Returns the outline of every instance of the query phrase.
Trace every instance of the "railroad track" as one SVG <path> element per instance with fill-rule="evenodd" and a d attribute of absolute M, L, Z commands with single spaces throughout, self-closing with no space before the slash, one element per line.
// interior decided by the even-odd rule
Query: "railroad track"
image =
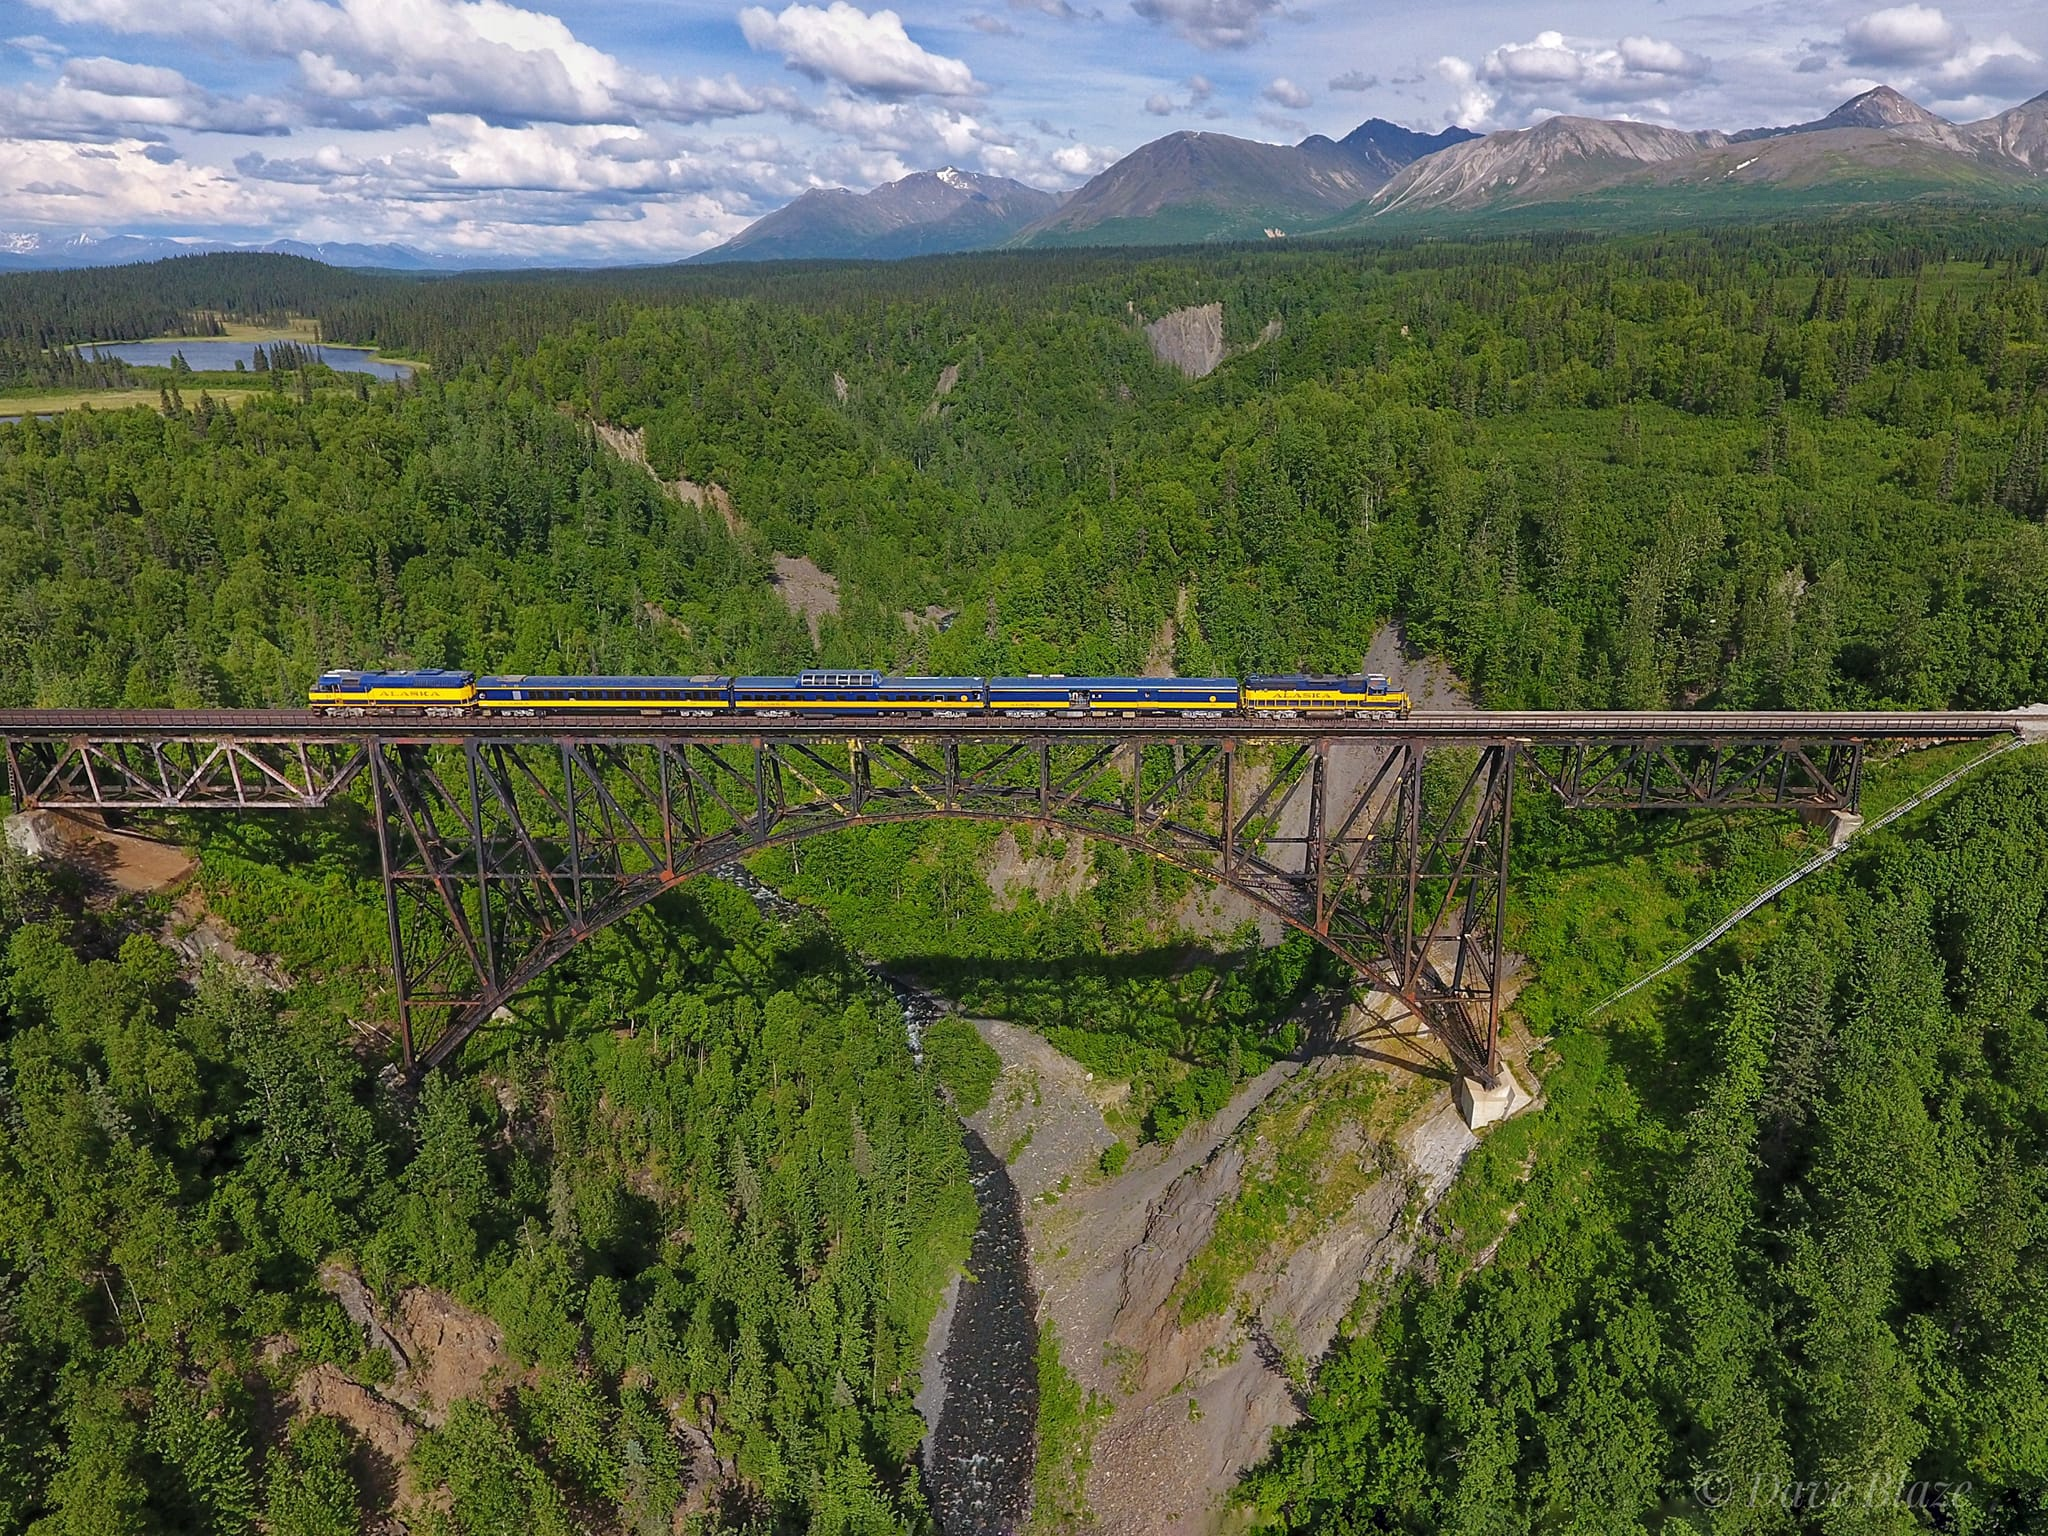
<path fill-rule="evenodd" d="M 252 741 L 341 742 L 370 738 L 419 742 L 488 739 L 690 736 L 708 740 L 804 739 L 871 736 L 982 739 L 1043 736 L 1218 737 L 1505 742 L 1599 738 L 1701 740 L 1825 737 L 1836 739 L 1952 739 L 2006 735 L 2048 736 L 2048 710 L 2027 711 L 1667 711 L 1435 712 L 1399 719 L 1153 716 L 1106 711 L 1090 716 L 1049 715 L 1035 718 L 844 714 L 703 716 L 590 711 L 539 717 L 372 715 L 339 718 L 310 710 L 0 710 L 0 738 L 87 736 L 108 740 L 177 736 Z"/>

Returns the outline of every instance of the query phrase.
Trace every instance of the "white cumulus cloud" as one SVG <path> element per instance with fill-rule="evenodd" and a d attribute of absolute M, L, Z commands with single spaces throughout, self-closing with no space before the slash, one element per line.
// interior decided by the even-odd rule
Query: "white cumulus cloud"
<path fill-rule="evenodd" d="M 1877 10 L 1849 23 L 1844 35 L 1851 62 L 1862 65 L 1888 67 L 1939 62 L 1949 57 L 1960 39 L 1957 31 L 1940 9 L 1914 3 Z"/>
<path fill-rule="evenodd" d="M 176 69 L 103 57 L 79 57 L 66 60 L 54 85 L 26 84 L 0 98 L 0 131 L 27 137 L 85 140 L 143 137 L 162 139 L 170 129 L 189 129 L 234 135 L 287 133 L 295 118 L 282 102 L 260 98 L 224 98 L 195 84 Z"/>
<path fill-rule="evenodd" d="M 1148 96 L 1143 103 L 1143 110 L 1150 115 L 1163 117 L 1181 113 L 1195 112 L 1204 107 L 1213 98 L 1215 87 L 1205 75 L 1194 74 L 1183 83 L 1188 96 L 1184 102 L 1176 102 L 1169 92 L 1157 92 Z M 1206 115 L 1214 116 L 1213 111 Z"/>
<path fill-rule="evenodd" d="M 1050 155 L 1050 165 L 1065 176 L 1076 178 L 1091 177 L 1106 169 L 1120 157 L 1114 150 L 1092 146 L 1077 144 L 1060 147 Z"/>
<path fill-rule="evenodd" d="M 1313 98 L 1307 90 L 1285 77 L 1277 77 L 1267 83 L 1260 94 L 1263 99 L 1273 104 L 1290 110 L 1299 111 L 1311 105 Z"/>
<path fill-rule="evenodd" d="M 1475 60 L 1450 55 L 1438 61 L 1437 72 L 1457 93 L 1449 116 L 1462 126 L 1473 128 L 1555 113 L 1604 113 L 1618 106 L 1650 115 L 1670 116 L 1674 99 L 1711 79 L 1711 61 L 1669 41 L 1645 35 L 1632 35 L 1609 44 L 1571 38 L 1549 29 L 1524 42 L 1502 44 Z"/>
<path fill-rule="evenodd" d="M 929 52 L 909 37 L 897 12 L 884 9 L 870 14 L 844 0 L 835 0 L 827 7 L 791 3 L 778 14 L 754 5 L 739 12 L 740 27 L 749 45 L 758 51 L 780 53 L 791 68 L 819 80 L 835 81 L 857 91 L 885 98 L 917 95 L 968 96 L 980 91 L 969 66 L 961 60 Z"/>
<path fill-rule="evenodd" d="M 559 17 L 498 0 L 163 0 L 29 0 L 60 20 L 120 33 L 175 38 L 224 46 L 249 55 L 296 61 L 305 92 L 340 105 L 343 117 L 388 122 L 404 116 L 377 110 L 376 101 L 395 103 L 415 120 L 436 112 L 472 113 L 492 122 L 622 123 L 654 118 L 693 122 L 760 111 L 769 103 L 731 78 L 678 80 L 630 68 L 613 56 L 581 41 Z"/>
<path fill-rule="evenodd" d="M 133 138 L 90 144 L 38 138 L 0 138 L 0 186 L 6 186 L 9 217 L 20 225 L 112 230 L 175 221 L 189 225 L 246 226 L 262 216 L 262 204 L 247 196 L 239 180 L 216 169 L 163 158 L 160 145 Z"/>
<path fill-rule="evenodd" d="M 1477 131 L 1490 123 L 1499 99 L 1480 79 L 1477 67 L 1463 58 L 1448 55 L 1439 59 L 1435 67 L 1438 75 L 1450 85 L 1457 95 L 1449 115 L 1454 124 Z"/>
<path fill-rule="evenodd" d="M 1670 42 L 1646 36 L 1632 36 L 1621 39 L 1616 51 L 1622 64 L 1628 69 L 1642 74 L 1687 77 L 1703 74 L 1706 68 L 1705 61 Z"/>
<path fill-rule="evenodd" d="M 1930 78 L 1946 102 L 1968 97 L 1982 97 L 1987 110 L 1997 98 L 2031 96 L 2043 85 L 2043 55 L 2008 34 L 2001 34 L 1990 43 L 1966 43 L 1933 70 Z"/>

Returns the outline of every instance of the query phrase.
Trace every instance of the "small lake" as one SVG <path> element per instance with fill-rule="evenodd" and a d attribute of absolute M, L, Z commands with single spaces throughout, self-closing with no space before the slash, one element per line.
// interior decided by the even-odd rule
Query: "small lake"
<path fill-rule="evenodd" d="M 86 353 L 112 357 L 137 366 L 170 367 L 175 354 L 182 353 L 188 366 L 197 371 L 233 372 L 237 361 L 254 373 L 256 348 L 288 343 L 302 345 L 326 366 L 339 372 L 368 374 L 382 380 L 409 379 L 416 370 L 412 365 L 379 360 L 369 348 L 305 343 L 289 336 L 243 340 L 207 338 L 97 344 L 83 348 Z"/>

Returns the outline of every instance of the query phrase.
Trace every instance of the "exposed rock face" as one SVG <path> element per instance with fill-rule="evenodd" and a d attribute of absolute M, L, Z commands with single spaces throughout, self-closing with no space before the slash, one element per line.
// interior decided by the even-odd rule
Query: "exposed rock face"
<path fill-rule="evenodd" d="M 403 1293 L 394 1316 L 386 1316 L 359 1275 L 341 1264 L 324 1265 L 318 1278 L 375 1347 L 388 1350 L 397 1368 L 392 1382 L 381 1388 L 356 1382 L 331 1363 L 319 1362 L 298 1376 L 292 1398 L 301 1413 L 333 1415 L 345 1422 L 359 1445 L 358 1466 L 373 1508 L 387 1509 L 403 1523 L 426 1512 L 426 1505 L 403 1471 L 422 1429 L 444 1423 L 450 1406 L 460 1398 L 487 1398 L 521 1374 L 495 1324 L 438 1291 L 417 1288 Z"/>
<path fill-rule="evenodd" d="M 344 1265 L 330 1263 L 321 1267 L 318 1276 L 320 1287 L 334 1296 L 352 1322 L 364 1330 L 370 1347 L 383 1350 L 391 1356 L 395 1374 L 411 1370 L 413 1359 L 403 1344 L 384 1324 L 374 1297 L 359 1275 Z"/>
<path fill-rule="evenodd" d="M 1151 1204 L 1142 1239 L 1127 1252 L 1105 1359 L 1116 1362 L 1118 1410 L 1098 1441 L 1091 1495 L 1105 1531 L 1205 1536 L 1222 1528 L 1221 1498 L 1244 1470 L 1264 1456 L 1276 1431 L 1299 1418 L 1316 1364 L 1327 1353 L 1367 1282 L 1391 1278 L 1412 1256 L 1415 1230 L 1405 1219 L 1414 1197 L 1426 1208 L 1449 1181 L 1423 1169 L 1406 1144 L 1421 1139 L 1433 1171 L 1444 1157 L 1427 1129 L 1446 1113 L 1462 1137 L 1451 1171 L 1474 1142 L 1441 1092 L 1419 1091 L 1420 1121 L 1392 1144 L 1380 1144 L 1362 1125 L 1331 1147 L 1331 1161 L 1383 1166 L 1341 1210 L 1306 1233 L 1280 1237 L 1242 1276 L 1226 1309 L 1186 1320 L 1181 1306 L 1193 1267 L 1215 1236 L 1219 1215 L 1266 1172 L 1274 1151 L 1265 1137 L 1344 1076 L 1372 1069 L 1328 1057 L 1276 1084 L 1245 1120 Z"/>
<path fill-rule="evenodd" d="M 501 1331 L 493 1321 L 464 1307 L 442 1292 L 421 1288 L 406 1291 L 399 1301 L 395 1330 L 397 1341 L 414 1364 L 393 1394 L 416 1405 L 431 1423 L 438 1423 L 457 1399 L 484 1395 L 519 1374 L 519 1368 L 507 1349 Z"/>
<path fill-rule="evenodd" d="M 274 958 L 256 955 L 240 947 L 225 922 L 209 911 L 199 890 L 189 887 L 179 898 L 158 934 L 162 943 L 182 957 L 181 973 L 189 980 L 196 980 L 211 962 L 222 966 L 246 985 L 265 991 L 281 992 L 289 989 L 293 981 Z"/>
<path fill-rule="evenodd" d="M 1499 133 L 1445 150 L 1413 165 L 1379 191 L 1371 201 L 1375 216 L 1401 209 L 1479 206 L 1497 201 L 1529 201 L 1560 196 L 1605 180 L 1616 172 L 1662 161 L 1687 159 L 1728 140 L 1720 133 L 1694 134 L 1648 124 L 1560 116 L 1532 128 Z"/>
<path fill-rule="evenodd" d="M 1014 910 L 1025 891 L 1043 902 L 1079 894 L 1093 884 L 1093 868 L 1087 841 L 1077 835 L 1068 835 L 1056 849 L 1043 844 L 1034 846 L 1033 852 L 1026 857 L 1012 828 L 1005 827 L 993 845 L 986 880 L 998 910 Z"/>
<path fill-rule="evenodd" d="M 1964 130 L 1974 141 L 1998 154 L 2039 174 L 2048 175 L 2048 91 L 2026 103 L 1968 127 Z"/>
<path fill-rule="evenodd" d="M 137 894 L 167 889 L 186 880 L 198 866 L 195 859 L 180 846 L 105 827 L 98 816 L 36 808 L 7 817 L 4 830 L 7 843 L 26 858 L 66 863 L 84 875 L 89 886 L 108 894 Z"/>
<path fill-rule="evenodd" d="M 1200 379 L 1213 372 L 1224 359 L 1222 304 L 1218 302 L 1173 311 L 1148 324 L 1145 328 L 1155 359 L 1178 369 L 1189 379 Z"/>
<path fill-rule="evenodd" d="M 1308 1376 L 1358 1302 L 1362 1281 L 1392 1273 L 1410 1258 L 1415 1229 L 1407 1217 L 1440 1199 L 1473 1142 L 1421 1042 L 1369 1012 L 1349 1024 L 1352 1055 L 1277 1064 L 1248 1083 L 1215 1121 L 1190 1129 L 1173 1148 L 1142 1147 L 1113 1180 L 1099 1171 L 1100 1149 L 1112 1141 L 1121 1100 L 1037 1036 L 1004 1024 L 977 1023 L 1006 1064 L 989 1106 L 974 1122 L 991 1146 L 1012 1150 L 1011 1173 L 1024 1200 L 1042 1319 L 1056 1324 L 1067 1369 L 1114 1408 L 1096 1437 L 1086 1496 L 1098 1530 L 1135 1536 L 1208 1536 L 1224 1527 L 1222 1500 L 1243 1469 L 1265 1455 L 1275 1429 L 1297 1419 Z M 1235 1281 L 1230 1305 L 1184 1322 L 1181 1305 L 1191 1270 L 1249 1177 L 1263 1177 L 1279 1135 L 1321 1094 L 1358 1082 L 1374 1061 L 1395 1064 L 1391 1129 L 1360 1125 L 1340 1132 L 1330 1158 L 1350 1168 L 1356 1196 L 1338 1200 L 1330 1219 L 1299 1222 Z"/>
<path fill-rule="evenodd" d="M 328 1415 L 340 1419 L 353 1434 L 359 1446 L 358 1467 L 371 1507 L 389 1509 L 402 1521 L 422 1512 L 403 1470 L 421 1431 L 404 1409 L 372 1389 L 355 1382 L 330 1363 L 322 1362 L 301 1374 L 294 1386 L 293 1399 L 300 1412 L 310 1415 Z"/>
<path fill-rule="evenodd" d="M 822 619 L 839 612 L 839 590 L 836 578 L 824 571 L 806 556 L 790 556 L 777 553 L 772 558 L 773 584 L 791 610 L 805 619 L 815 646 L 820 642 Z"/>
<path fill-rule="evenodd" d="M 923 416 L 926 420 L 936 419 L 940 414 L 942 402 L 958 384 L 962 367 L 957 363 L 949 364 L 941 371 L 931 400 L 924 409 Z"/>
<path fill-rule="evenodd" d="M 625 429 L 601 422 L 593 422 L 592 426 L 599 440 L 617 456 L 641 467 L 674 498 L 699 508 L 717 511 L 730 532 L 738 533 L 741 523 L 729 492 L 723 486 L 698 484 L 684 477 L 671 482 L 661 480 L 647 458 L 644 428 Z"/>

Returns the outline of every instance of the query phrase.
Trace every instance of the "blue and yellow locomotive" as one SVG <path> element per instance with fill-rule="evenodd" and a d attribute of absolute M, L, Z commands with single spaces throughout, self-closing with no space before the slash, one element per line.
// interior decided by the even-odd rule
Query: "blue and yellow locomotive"
<path fill-rule="evenodd" d="M 989 714 L 1025 718 L 1175 715 L 1193 719 L 1239 716 L 1275 718 L 1343 717 L 1397 719 L 1410 714 L 1411 698 L 1382 674 L 1340 677 L 1299 674 L 1234 678 L 1135 678 L 1044 675 L 999 678 L 894 676 L 863 669 L 817 669 L 790 676 L 648 676 L 484 675 L 446 668 L 388 672 L 336 670 L 321 674 L 308 693 L 310 706 L 329 715 L 476 715 L 525 718 L 562 714 L 624 714 L 713 717 L 918 716 L 947 719 Z"/>

